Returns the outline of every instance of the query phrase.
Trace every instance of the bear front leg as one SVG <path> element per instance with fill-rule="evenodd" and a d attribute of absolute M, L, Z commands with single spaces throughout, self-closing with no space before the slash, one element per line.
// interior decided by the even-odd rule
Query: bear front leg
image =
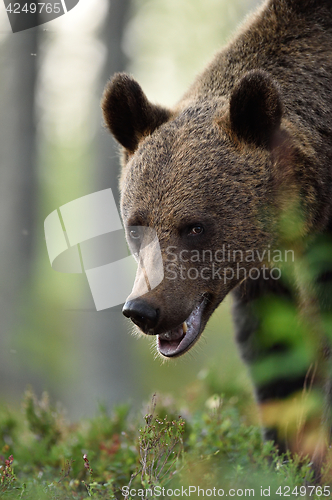
<path fill-rule="evenodd" d="M 274 441 L 281 454 L 289 450 L 304 458 L 309 457 L 313 464 L 316 481 L 320 479 L 320 470 L 326 454 L 330 437 L 326 406 L 329 398 L 328 375 L 328 360 L 325 347 L 306 322 L 302 320 L 295 306 L 295 299 L 290 291 L 278 280 L 261 280 L 246 280 L 233 291 L 234 303 L 233 312 L 236 338 L 242 357 L 249 368 L 259 409 L 265 439 Z"/>

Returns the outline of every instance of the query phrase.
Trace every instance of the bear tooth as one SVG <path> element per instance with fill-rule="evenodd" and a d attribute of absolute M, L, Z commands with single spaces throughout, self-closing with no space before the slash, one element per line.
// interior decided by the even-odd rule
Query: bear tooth
<path fill-rule="evenodd" d="M 186 333 L 188 329 L 186 321 L 184 323 L 183 321 L 182 329 L 183 327 L 183 332 Z"/>

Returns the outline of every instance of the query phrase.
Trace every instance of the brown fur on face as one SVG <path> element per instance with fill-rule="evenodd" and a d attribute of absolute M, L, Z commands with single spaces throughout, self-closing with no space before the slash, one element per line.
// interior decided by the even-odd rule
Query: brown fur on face
<path fill-rule="evenodd" d="M 278 242 L 277 226 L 278 214 L 290 201 L 300 199 L 305 233 L 325 229 L 331 214 L 331 170 L 332 150 L 330 138 L 332 133 L 331 77 L 332 73 L 331 42 L 332 9 L 328 1 L 269 0 L 245 24 L 237 37 L 208 66 L 173 110 L 168 110 L 150 103 L 137 82 L 125 74 L 116 74 L 105 89 L 102 106 L 107 126 L 125 150 L 124 165 L 121 182 L 121 208 L 125 225 L 145 225 L 156 229 L 166 264 L 167 248 L 175 245 L 178 251 L 195 243 L 185 241 L 184 233 L 193 223 L 207 225 L 204 238 L 194 240 L 202 248 L 220 249 L 224 245 L 234 250 L 263 249 Z M 188 284 L 187 280 L 176 280 L 176 283 L 166 281 L 149 294 L 148 300 L 161 311 L 156 333 L 180 324 L 202 294 L 209 294 L 208 316 L 239 280 L 228 280 L 227 285 L 221 281 L 194 280 Z"/>
<path fill-rule="evenodd" d="M 225 244 L 235 249 L 259 248 L 278 242 L 277 225 L 278 213 L 292 197 L 300 200 L 305 232 L 324 230 L 331 216 L 331 172 L 332 156 L 331 139 L 332 129 L 331 78 L 332 72 L 331 41 L 332 9 L 329 1 L 268 0 L 246 23 L 235 40 L 219 53 L 172 111 L 150 103 L 137 82 L 126 74 L 116 74 L 106 87 L 102 103 L 106 124 L 125 150 L 125 163 L 121 180 L 122 212 L 125 224 L 149 225 L 157 231 L 164 256 L 168 245 L 176 245 L 179 250 L 186 243 L 180 235 L 186 225 L 203 222 L 210 226 L 200 244 L 216 249 Z M 198 292 L 211 294 L 211 312 L 237 282 L 232 282 L 226 287 L 219 283 L 183 283 L 178 280 L 176 286 L 166 283 L 150 294 L 150 301 L 163 303 L 157 331 L 183 320 L 188 310 L 197 299 Z"/>

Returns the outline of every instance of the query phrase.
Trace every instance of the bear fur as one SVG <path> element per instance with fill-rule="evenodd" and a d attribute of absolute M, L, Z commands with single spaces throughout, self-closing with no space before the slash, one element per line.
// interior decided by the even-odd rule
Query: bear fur
<path fill-rule="evenodd" d="M 173 357 L 183 354 L 197 341 L 212 313 L 229 292 L 233 293 L 236 336 L 243 357 L 250 366 L 266 437 L 274 439 L 281 452 L 288 448 L 310 458 L 314 462 L 318 479 L 321 463 L 326 457 L 331 431 L 331 390 L 329 380 L 329 335 L 318 327 L 317 313 L 331 312 L 332 265 L 307 283 L 293 275 L 286 280 L 276 279 L 270 275 L 251 278 L 248 274 L 254 267 L 269 273 L 272 263 L 242 258 L 249 250 L 262 256 L 267 249 L 293 248 L 298 256 L 304 257 L 318 238 L 329 238 L 332 230 L 332 0 L 267 0 L 242 26 L 234 39 L 215 57 L 172 110 L 150 103 L 138 83 L 125 73 L 116 74 L 105 87 L 102 105 L 106 125 L 123 148 L 123 166 L 120 184 L 122 216 L 129 244 L 135 253 L 140 238 L 139 227 L 152 227 L 157 234 L 166 272 L 162 282 L 141 297 L 133 291 L 122 310 L 145 334 L 157 336 L 157 345 L 162 356 Z M 291 342 L 271 337 L 265 324 L 262 303 L 267 296 L 297 305 L 312 326 L 301 343 L 310 343 L 308 359 L 292 371 L 280 366 L 273 378 L 257 376 L 257 365 L 266 358 L 282 355 L 289 351 Z M 318 394 L 323 404 L 297 424 L 277 420 L 287 404 L 297 401 L 298 413 L 307 413 L 302 405 L 304 392 Z M 200 257 L 205 250 L 210 250 L 213 258 L 208 263 Z M 224 262 L 216 262 L 215 254 L 224 248 Z M 194 267 L 196 279 L 188 278 L 189 269 Z"/>

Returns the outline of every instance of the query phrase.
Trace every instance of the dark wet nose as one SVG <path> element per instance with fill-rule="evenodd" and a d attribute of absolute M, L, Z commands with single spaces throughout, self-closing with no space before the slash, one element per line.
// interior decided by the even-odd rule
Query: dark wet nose
<path fill-rule="evenodd" d="M 126 302 L 122 310 L 123 314 L 128 318 L 129 318 L 139 327 L 145 332 L 152 329 L 156 326 L 158 319 L 159 310 L 154 308 L 146 302 L 142 300 L 138 299 L 134 299 Z"/>

